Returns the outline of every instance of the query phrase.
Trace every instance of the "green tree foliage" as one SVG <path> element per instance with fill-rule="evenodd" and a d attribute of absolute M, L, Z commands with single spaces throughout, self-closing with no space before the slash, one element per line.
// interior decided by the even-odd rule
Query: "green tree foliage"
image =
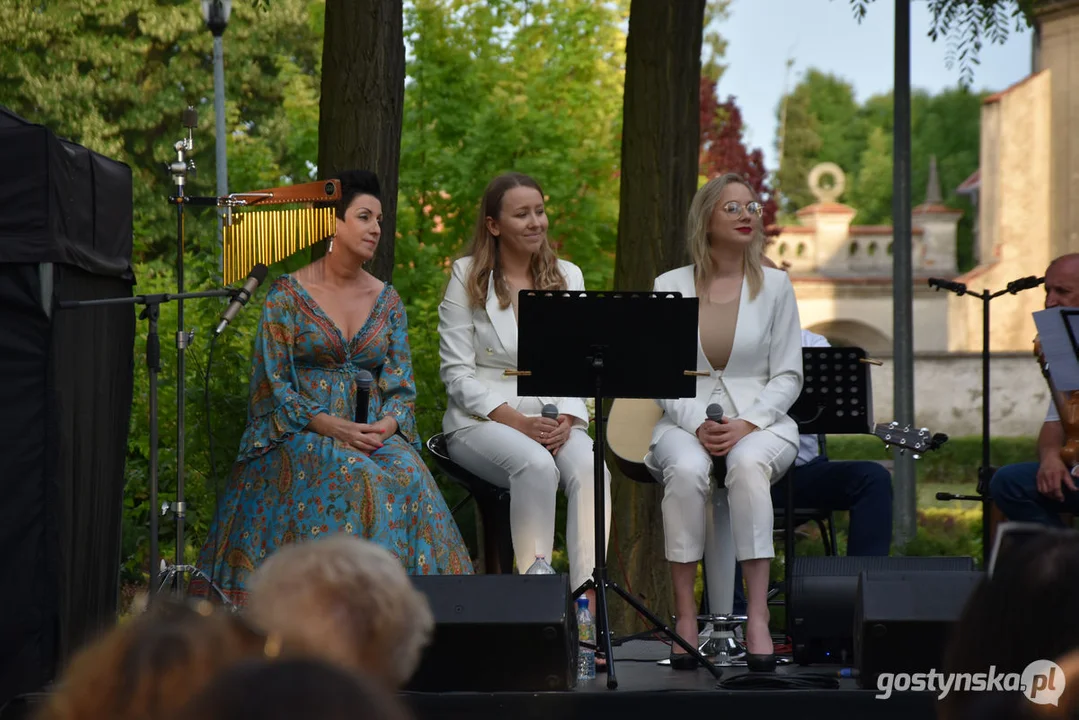
<path fill-rule="evenodd" d="M 814 201 L 807 184 L 807 177 L 822 148 L 822 142 L 819 132 L 819 122 L 810 107 L 810 99 L 807 95 L 794 93 L 782 98 L 779 111 L 781 122 L 777 130 L 777 147 L 780 165 L 776 175 L 776 190 L 781 199 L 781 208 L 785 215 L 781 216 L 781 221 L 787 221 L 790 214 Z"/>
<path fill-rule="evenodd" d="M 201 112 L 195 143 L 198 172 L 193 187 L 204 193 L 211 191 L 214 176 L 212 42 L 197 3 L 154 2 L 126 0 L 92 3 L 58 0 L 49 3 L 17 1 L 0 15 L 0 102 L 29 118 L 103 154 L 130 163 L 135 177 L 137 260 L 169 256 L 175 244 L 167 221 L 172 211 L 165 201 L 171 184 L 162 166 L 172 158 L 171 144 L 180 137 L 180 113 L 190 104 Z M 318 76 L 318 45 L 306 1 L 278 0 L 272 12 L 261 12 L 237 2 L 226 35 L 228 126 L 233 133 L 229 148 L 231 186 L 265 187 L 287 177 L 307 175 L 293 129 L 303 117 L 285 104 L 310 87 L 308 80 Z"/>
<path fill-rule="evenodd" d="M 701 76 L 711 81 L 713 85 L 719 83 L 727 66 L 721 62 L 725 54 L 728 42 L 720 33 L 717 26 L 730 17 L 730 10 L 731 0 L 709 0 L 705 7 L 702 44 L 705 51 L 702 61 Z"/>
<path fill-rule="evenodd" d="M 806 182 L 808 172 L 817 162 L 837 162 L 849 179 L 842 201 L 859 211 L 853 222 L 860 225 L 891 224 L 892 205 L 893 94 L 873 95 L 860 105 L 856 103 L 851 85 L 833 76 L 811 69 L 787 99 L 787 124 L 779 177 L 784 209 L 789 214 L 814 201 Z M 945 205 L 965 211 L 958 230 L 958 267 L 968 269 L 973 263 L 973 213 L 968 199 L 956 194 L 954 189 L 978 168 L 980 143 L 980 110 L 986 93 L 973 93 L 961 86 L 934 95 L 918 90 L 911 92 L 912 129 L 912 196 L 916 205 L 925 197 L 930 157 L 936 155 Z"/>

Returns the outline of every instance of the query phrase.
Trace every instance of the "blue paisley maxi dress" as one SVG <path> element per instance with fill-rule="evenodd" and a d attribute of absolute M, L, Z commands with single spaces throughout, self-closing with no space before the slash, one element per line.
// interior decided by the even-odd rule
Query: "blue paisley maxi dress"
<path fill-rule="evenodd" d="M 247 580 L 259 564 L 284 545 L 343 531 L 373 541 L 396 555 L 409 574 L 472 574 L 470 556 L 445 500 L 422 458 L 414 411 L 416 397 L 404 304 L 395 289 L 386 283 L 362 329 L 349 340 L 296 279 L 283 274 L 269 288 L 256 335 L 251 371 L 248 419 L 236 462 L 200 553 L 198 564 L 236 605 L 245 604 Z M 319 412 L 346 418 L 355 418 L 357 370 L 364 368 L 377 379 L 370 391 L 368 423 L 389 415 L 396 419 L 399 431 L 371 455 L 305 428 Z M 195 580 L 188 589 L 192 595 L 207 595 L 206 581 Z"/>

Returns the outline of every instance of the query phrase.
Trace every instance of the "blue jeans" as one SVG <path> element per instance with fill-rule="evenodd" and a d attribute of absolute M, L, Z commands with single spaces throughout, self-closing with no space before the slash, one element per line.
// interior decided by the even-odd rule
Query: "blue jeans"
<path fill-rule="evenodd" d="M 990 494 L 994 502 L 1010 521 L 1038 523 L 1055 527 L 1064 527 L 1058 513 L 1079 513 L 1079 493 L 1062 486 L 1064 497 L 1063 503 L 1043 495 L 1037 490 L 1036 479 L 1039 463 L 1035 462 L 1029 462 L 1003 466 L 996 471 L 990 483 Z"/>
<path fill-rule="evenodd" d="M 888 556 L 891 546 L 893 498 L 891 476 L 887 469 L 878 463 L 870 461 L 831 461 L 818 458 L 794 470 L 794 505 L 836 511 L 848 510 L 850 514 L 847 548 L 847 556 Z M 736 566 L 734 614 L 745 614 L 745 600 L 740 566 Z M 774 508 L 786 508 L 786 480 L 781 480 L 772 487 L 771 495 Z"/>

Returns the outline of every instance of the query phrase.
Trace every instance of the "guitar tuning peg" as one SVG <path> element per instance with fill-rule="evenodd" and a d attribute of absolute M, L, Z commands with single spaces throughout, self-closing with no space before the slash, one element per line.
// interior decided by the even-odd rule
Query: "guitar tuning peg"
<path fill-rule="evenodd" d="M 886 444 L 885 446 L 885 450 L 888 451 L 891 449 L 890 444 Z"/>
<path fill-rule="evenodd" d="M 920 454 L 915 453 L 912 456 L 914 460 L 918 460 L 921 458 Z"/>

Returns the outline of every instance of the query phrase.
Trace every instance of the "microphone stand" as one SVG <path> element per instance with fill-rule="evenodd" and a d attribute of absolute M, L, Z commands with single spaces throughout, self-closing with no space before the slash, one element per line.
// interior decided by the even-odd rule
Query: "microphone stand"
<path fill-rule="evenodd" d="M 1005 294 L 1016 294 L 1024 290 L 1035 288 L 1044 282 L 1044 277 L 1027 276 L 1008 283 L 1005 289 L 990 293 L 986 288 L 979 294 L 971 292 L 965 284 L 938 278 L 929 278 L 928 285 L 939 291 L 943 289 L 953 292 L 958 296 L 968 295 L 982 301 L 982 445 L 981 464 L 978 470 L 977 496 L 940 492 L 935 495 L 938 501 L 961 500 L 980 502 L 982 506 L 982 568 L 987 568 L 991 544 L 990 531 L 991 501 L 989 486 L 994 470 L 991 465 L 990 450 L 990 301 Z"/>
<path fill-rule="evenodd" d="M 158 527 L 157 508 L 159 485 L 158 448 L 159 450 L 157 392 L 160 367 L 160 343 L 158 333 L 158 322 L 161 304 L 175 300 L 179 304 L 185 299 L 213 297 L 235 297 L 237 290 L 221 289 L 193 293 L 140 295 L 129 297 L 79 301 L 62 301 L 57 304 L 60 309 L 67 309 L 111 305 L 133 305 L 140 304 L 145 306 L 139 317 L 148 320 L 148 329 L 146 343 L 146 362 L 149 378 L 149 414 L 150 436 L 149 446 L 150 462 L 150 497 L 149 504 L 150 528 L 149 591 L 152 598 L 157 590 L 154 579 L 159 574 Z M 167 579 L 178 571 L 188 571 L 205 578 L 227 604 L 231 604 L 219 589 L 197 568 L 183 565 L 179 561 L 168 570 Z M 183 508 L 183 494 L 182 485 L 178 485 L 176 507 Z M 182 549 L 178 547 L 177 556 L 182 559 Z M 183 517 L 178 511 L 177 517 Z"/>
<path fill-rule="evenodd" d="M 184 500 L 185 472 L 185 386 L 186 372 L 185 351 L 195 335 L 184 330 L 184 293 L 185 189 L 187 173 L 196 169 L 193 160 L 189 160 L 184 156 L 193 152 L 193 131 L 197 126 L 197 111 L 189 106 L 183 113 L 183 125 L 187 130 L 187 136 L 173 144 L 178 158 L 168 166 L 176 187 L 176 194 L 168 199 L 170 203 L 175 204 L 177 213 L 177 250 L 176 269 L 178 294 L 173 296 L 177 301 L 177 332 L 175 338 L 177 350 L 177 396 L 177 444 L 176 448 L 177 492 L 176 501 L 171 507 L 176 520 L 176 530 L 175 567 L 183 566 L 186 507 Z"/>
<path fill-rule="evenodd" d="M 184 293 L 184 272 L 185 206 L 217 207 L 228 204 L 228 198 L 206 197 L 196 197 L 184 194 L 188 173 L 196 171 L 195 162 L 188 158 L 193 151 L 193 131 L 197 126 L 197 111 L 191 105 L 182 113 L 182 124 L 187 130 L 187 136 L 174 144 L 176 159 L 167 166 L 176 187 L 176 194 L 169 197 L 169 202 L 176 206 L 177 257 L 176 268 L 178 293 L 166 297 L 177 301 L 177 331 L 175 340 L 177 349 L 177 494 L 175 504 L 161 508 L 163 516 L 170 508 L 176 520 L 176 540 L 175 563 L 168 569 L 160 586 L 170 581 L 179 572 L 189 571 L 201 574 L 196 568 L 184 565 L 186 504 L 184 500 L 185 486 L 185 388 L 186 372 L 185 351 L 193 340 L 194 332 L 184 331 L 184 299 L 208 296 L 197 293 Z M 227 291 L 233 298 L 236 291 Z M 180 595 L 180 583 L 175 589 Z"/>

